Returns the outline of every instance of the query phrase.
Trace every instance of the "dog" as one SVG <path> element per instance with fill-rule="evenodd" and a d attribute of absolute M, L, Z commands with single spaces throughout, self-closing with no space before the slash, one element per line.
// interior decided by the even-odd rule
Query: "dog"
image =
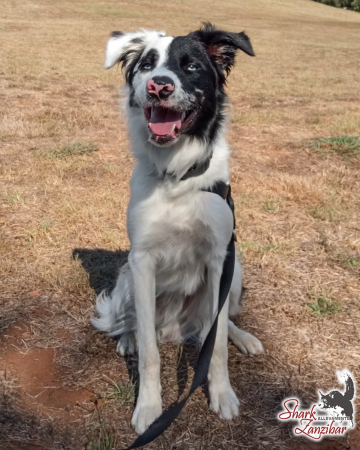
<path fill-rule="evenodd" d="M 205 339 L 217 312 L 220 279 L 227 246 L 233 232 L 233 215 L 228 205 L 220 196 L 207 191 L 218 182 L 229 183 L 228 159 L 230 152 L 225 136 L 226 114 L 228 100 L 225 91 L 226 78 L 234 64 L 237 51 L 241 50 L 251 56 L 255 56 L 247 34 L 222 31 L 207 23 L 200 29 L 185 36 L 171 37 L 162 32 L 143 30 L 131 33 L 113 32 L 107 44 L 104 68 L 109 69 L 118 63 L 122 64 L 126 82 L 126 101 L 130 142 L 136 161 L 130 184 L 131 195 L 127 213 L 127 230 L 131 245 L 128 261 L 120 270 L 115 287 L 111 293 L 102 292 L 96 300 L 96 314 L 92 321 L 94 328 L 118 338 L 117 351 L 120 355 L 133 354 L 138 348 L 140 381 L 138 398 L 131 422 L 137 433 L 143 433 L 162 411 L 158 341 L 182 342 L 196 339 L 201 343 Z M 229 420 L 238 415 L 239 401 L 230 383 L 227 365 L 228 356 L 227 337 L 245 354 L 253 356 L 263 352 L 262 344 L 256 337 L 237 328 L 228 317 L 239 312 L 242 284 L 241 264 L 236 259 L 233 279 L 229 295 L 219 316 L 216 340 L 208 373 L 210 409 L 219 414 L 220 418 Z"/>

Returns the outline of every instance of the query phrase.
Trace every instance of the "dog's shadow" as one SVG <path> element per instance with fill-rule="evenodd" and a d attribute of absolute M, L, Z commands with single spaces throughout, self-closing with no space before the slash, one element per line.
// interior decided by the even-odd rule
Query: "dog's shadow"
<path fill-rule="evenodd" d="M 129 250 L 124 250 L 110 251 L 102 249 L 74 249 L 72 255 L 74 260 L 79 260 L 84 270 L 88 273 L 90 286 L 98 296 L 103 290 L 110 292 L 114 289 L 119 271 L 119 270 L 127 261 Z"/>
<path fill-rule="evenodd" d="M 90 286 L 98 296 L 103 290 L 110 292 L 114 289 L 119 271 L 122 266 L 127 263 L 129 250 L 122 250 L 112 251 L 101 249 L 80 249 L 78 248 L 73 250 L 73 259 L 80 261 L 83 268 L 88 273 Z M 198 346 L 188 345 L 180 345 L 177 354 L 177 377 L 178 391 L 177 398 L 179 399 L 183 394 L 188 382 L 188 372 L 189 366 L 195 368 L 199 350 Z M 135 384 L 135 402 L 138 396 L 139 382 L 138 359 L 137 355 L 124 356 L 127 367 L 129 378 Z M 208 392 L 204 383 L 202 387 L 206 396 L 208 397 Z M 116 340 L 120 337 L 115 337 Z"/>

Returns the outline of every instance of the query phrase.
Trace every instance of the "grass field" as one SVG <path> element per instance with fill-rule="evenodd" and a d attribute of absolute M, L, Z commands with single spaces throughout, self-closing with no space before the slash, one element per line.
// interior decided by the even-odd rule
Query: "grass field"
<path fill-rule="evenodd" d="M 244 264 L 246 293 L 239 325 L 262 339 L 266 353 L 257 359 L 244 357 L 229 343 L 230 377 L 241 402 L 241 416 L 228 424 L 209 411 L 206 389 L 197 391 L 178 420 L 149 449 L 360 449 L 360 428 L 341 440 L 312 444 L 292 436 L 290 427 L 278 423 L 275 417 L 283 397 L 298 395 L 306 405 L 317 400 L 317 389 L 324 391 L 337 387 L 335 371 L 348 367 L 360 383 L 360 60 L 360 14 L 326 6 L 307 0 L 244 0 L 161 2 L 140 1 L 42 0 L 10 0 L 1 5 L 0 26 L 0 253 L 0 450 L 70 449 L 107 450 L 126 447 L 136 436 L 129 425 L 136 393 L 135 360 L 116 356 L 114 342 L 92 330 L 89 323 L 97 290 L 113 283 L 117 267 L 126 256 L 128 245 L 125 222 L 130 176 L 134 162 L 129 149 L 124 121 L 118 111 L 121 70 L 102 71 L 105 43 L 111 30 L 130 31 L 141 27 L 164 30 L 177 36 L 195 29 L 206 19 L 229 31 L 247 31 L 257 55 L 256 59 L 241 54 L 229 80 L 228 90 L 233 104 L 228 136 L 232 147 L 231 168 L 237 223 L 238 247 Z M 161 347 L 164 406 L 169 405 L 190 384 L 193 358 L 192 350 L 168 344 Z"/>

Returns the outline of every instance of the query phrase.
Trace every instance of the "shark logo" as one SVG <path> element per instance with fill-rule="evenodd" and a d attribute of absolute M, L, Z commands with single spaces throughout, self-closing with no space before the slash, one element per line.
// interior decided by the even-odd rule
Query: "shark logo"
<path fill-rule="evenodd" d="M 277 418 L 282 421 L 296 421 L 293 430 L 294 435 L 301 435 L 314 440 L 320 440 L 326 436 L 343 436 L 350 428 L 354 428 L 355 424 L 354 417 L 355 417 L 354 402 L 356 391 L 353 375 L 347 370 L 337 373 L 339 382 L 345 386 L 343 392 L 336 390 L 332 390 L 325 394 L 319 391 L 320 396 L 318 404 L 312 404 L 309 408 L 305 409 L 301 408 L 300 400 L 296 397 L 288 398 L 283 401 L 283 408 Z"/>
<path fill-rule="evenodd" d="M 319 390 L 320 398 L 320 402 L 318 406 L 321 410 L 325 410 L 325 409 L 334 414 L 348 417 L 351 422 L 351 426 L 354 427 L 354 409 L 352 401 L 353 401 L 355 393 L 355 387 L 354 382 L 352 378 L 348 372 L 344 371 L 338 373 L 338 378 L 340 382 L 344 382 L 345 386 L 345 390 L 342 394 L 340 391 L 334 390 L 326 394 L 324 394 Z"/>

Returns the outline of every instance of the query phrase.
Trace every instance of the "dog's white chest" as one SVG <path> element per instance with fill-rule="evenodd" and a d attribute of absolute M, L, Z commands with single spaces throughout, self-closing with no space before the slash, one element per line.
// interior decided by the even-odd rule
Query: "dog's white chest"
<path fill-rule="evenodd" d="M 199 249 L 202 248 L 201 254 L 205 254 L 207 250 L 210 251 L 211 243 L 214 237 L 211 227 L 208 222 L 204 219 L 202 212 L 204 205 L 201 205 L 201 200 L 195 199 L 189 195 L 187 199 L 171 201 L 164 200 L 160 202 L 155 199 L 147 205 L 144 211 L 146 216 L 146 225 L 143 233 L 147 243 L 144 243 L 149 251 L 161 252 L 163 258 L 168 254 L 167 258 L 176 259 L 176 254 L 181 254 L 182 264 L 187 264 L 196 258 L 196 253 L 200 258 Z"/>
<path fill-rule="evenodd" d="M 216 239 L 209 217 L 209 211 L 206 204 L 206 197 L 201 194 L 195 196 L 190 194 L 187 198 L 175 199 L 167 199 L 160 191 L 133 209 L 130 215 L 133 219 L 128 224 L 130 229 L 132 223 L 136 220 L 136 233 L 129 231 L 132 248 L 139 246 L 142 250 L 150 253 L 156 263 L 156 279 L 158 292 L 182 292 L 186 295 L 192 294 L 204 280 L 206 266 L 211 258 Z"/>

